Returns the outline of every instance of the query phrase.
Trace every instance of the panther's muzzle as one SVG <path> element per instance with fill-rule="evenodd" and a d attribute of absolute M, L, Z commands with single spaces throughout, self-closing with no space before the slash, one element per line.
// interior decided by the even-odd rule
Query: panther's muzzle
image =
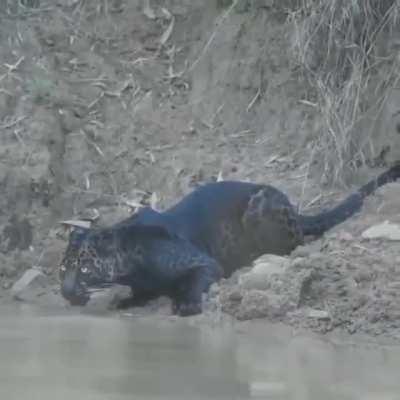
<path fill-rule="evenodd" d="M 64 298 L 72 305 L 82 306 L 86 304 L 89 300 L 90 296 L 84 284 L 80 283 L 78 279 L 78 270 L 71 270 L 66 272 L 61 283 L 61 293 Z"/>

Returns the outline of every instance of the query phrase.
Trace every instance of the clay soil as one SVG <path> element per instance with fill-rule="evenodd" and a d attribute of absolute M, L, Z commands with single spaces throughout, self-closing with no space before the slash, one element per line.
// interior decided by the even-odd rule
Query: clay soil
<path fill-rule="evenodd" d="M 0 283 L 2 300 L 8 299 L 10 286 L 28 269 L 37 266 L 49 279 L 49 289 L 60 306 L 66 307 L 57 292 L 57 266 L 68 238 L 59 221 L 99 214 L 98 224 L 109 224 L 130 215 L 138 203 L 149 204 L 160 210 L 172 204 L 200 183 L 219 179 L 239 179 L 272 184 L 283 190 L 304 212 L 312 213 L 334 204 L 359 185 L 381 172 L 384 166 L 358 169 L 343 185 L 324 186 L 310 161 L 313 143 L 320 125 L 320 117 L 305 99 L 312 99 L 312 92 L 302 74 L 291 58 L 291 31 L 284 10 L 261 1 L 232 10 L 222 1 L 195 2 L 188 0 L 142 1 L 40 0 L 9 3 L 0 1 Z M 302 275 L 305 269 L 312 272 L 306 294 L 298 310 L 276 315 L 251 313 L 241 319 L 264 318 L 323 332 L 340 329 L 350 333 L 360 332 L 398 337 L 400 330 L 400 245 L 397 241 L 361 239 L 361 233 L 370 226 L 387 220 L 400 224 L 400 184 L 390 184 L 369 199 L 361 213 L 333 230 L 322 239 L 298 249 L 288 259 L 296 261 L 298 267 L 291 280 Z M 329 310 L 330 320 L 309 318 L 308 309 Z M 236 318 L 239 312 L 227 295 L 221 309 Z M 238 284 L 234 279 L 221 283 L 220 291 L 235 289 Z M 396 122 L 390 119 L 385 127 L 390 131 Z M 147 309 L 157 314 L 157 306 Z"/>

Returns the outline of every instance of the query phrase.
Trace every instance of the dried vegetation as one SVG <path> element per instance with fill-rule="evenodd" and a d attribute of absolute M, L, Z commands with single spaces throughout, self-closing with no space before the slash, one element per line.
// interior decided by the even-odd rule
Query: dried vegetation
<path fill-rule="evenodd" d="M 383 161 L 385 155 L 381 149 L 374 149 L 371 139 L 383 106 L 393 90 L 397 87 L 399 78 L 399 60 L 396 36 L 399 26 L 400 4 L 395 0 L 304 0 L 294 2 L 289 12 L 289 21 L 294 27 L 294 51 L 296 59 L 313 89 L 313 97 L 305 100 L 311 107 L 315 107 L 322 117 L 319 135 L 315 143 L 315 149 L 323 166 L 323 177 L 325 181 L 336 182 L 341 181 L 348 170 L 375 160 Z"/>

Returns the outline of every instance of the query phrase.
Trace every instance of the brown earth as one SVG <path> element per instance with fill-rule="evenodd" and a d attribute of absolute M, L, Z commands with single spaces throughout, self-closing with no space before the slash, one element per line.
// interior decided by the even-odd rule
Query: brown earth
<path fill-rule="evenodd" d="M 99 211 L 101 224 L 108 224 L 129 215 L 135 202 L 150 202 L 160 210 L 173 203 L 198 183 L 223 178 L 270 183 L 282 189 L 304 211 L 311 213 L 333 204 L 354 188 L 380 172 L 382 168 L 361 168 L 347 179 L 347 187 L 322 187 L 318 172 L 318 156 L 311 153 L 320 125 L 320 118 L 305 100 L 311 100 L 313 95 L 303 75 L 290 56 L 292 33 L 283 10 L 272 2 L 241 2 L 233 11 L 222 1 L 195 2 L 186 0 L 147 1 L 37 1 L 16 3 L 0 2 L 0 189 L 0 272 L 1 296 L 6 299 L 11 285 L 27 269 L 37 265 L 56 284 L 57 263 L 65 246 L 66 235 L 58 222 Z M 361 239 L 360 233 L 372 225 L 387 220 L 400 224 L 399 184 L 391 184 L 370 198 L 361 213 L 316 242 L 298 249 L 290 256 L 292 268 L 284 274 L 282 293 L 291 290 L 293 284 L 302 287 L 306 273 L 308 282 L 299 307 L 272 315 L 265 304 L 266 294 L 252 291 L 246 295 L 232 277 L 215 290 L 221 309 L 241 319 L 268 318 L 322 331 L 343 328 L 347 331 L 398 336 L 400 301 L 397 288 L 400 271 L 400 247 L 397 241 Z M 380 122 L 382 129 L 374 140 L 377 153 L 397 138 L 395 100 L 391 98 Z M 329 311 L 329 319 L 309 318 L 309 308 Z M 233 303 L 228 291 L 240 292 Z M 247 315 L 242 302 L 255 312 Z"/>

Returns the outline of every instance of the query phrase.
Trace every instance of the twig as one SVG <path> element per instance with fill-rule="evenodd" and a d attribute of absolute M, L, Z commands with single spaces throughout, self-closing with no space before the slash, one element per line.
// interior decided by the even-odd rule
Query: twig
<path fill-rule="evenodd" d="M 104 97 L 105 93 L 104 91 L 102 92 L 101 93 L 101 94 L 88 105 L 88 109 L 90 110 L 91 109 Z"/>
<path fill-rule="evenodd" d="M 8 73 L 10 73 L 16 70 L 21 63 L 25 58 L 24 56 L 21 56 L 15 64 L 10 64 L 4 63 L 3 65 L 8 69 Z"/>
<path fill-rule="evenodd" d="M 83 135 L 85 139 L 96 151 L 102 158 L 105 158 L 105 154 L 104 153 L 101 149 L 95 142 L 90 139 L 84 130 L 80 130 L 81 134 Z"/>
<path fill-rule="evenodd" d="M 27 116 L 23 116 L 16 119 L 15 120 L 5 124 L 1 125 L 0 124 L 0 129 L 8 129 L 16 125 L 23 120 L 27 118 Z"/>
<path fill-rule="evenodd" d="M 245 137 L 249 135 L 255 135 L 256 133 L 251 131 L 250 129 L 246 129 L 248 130 L 244 130 L 237 133 L 235 133 L 229 136 L 229 137 L 233 139 Z"/>
<path fill-rule="evenodd" d="M 315 145 L 314 145 L 311 151 L 309 162 L 307 164 L 307 168 L 305 174 L 305 178 L 303 182 L 302 188 L 299 205 L 299 211 L 303 210 L 302 209 L 302 205 L 306 188 L 310 171 L 311 165 L 314 159 L 314 154 L 316 147 Z"/>
<path fill-rule="evenodd" d="M 20 143 L 21 145 L 25 146 L 25 143 L 22 138 L 18 131 L 19 130 L 14 130 L 13 132 L 17 139 Z"/>
<path fill-rule="evenodd" d="M 239 1 L 240 0 L 234 0 L 231 5 L 216 24 L 216 28 L 210 36 L 208 40 L 199 55 L 191 65 L 188 69 L 188 72 L 192 71 L 207 51 L 215 37 L 216 37 L 217 31 L 219 27 L 223 22 L 231 13 Z"/>
<path fill-rule="evenodd" d="M 258 99 L 260 97 L 261 93 L 261 88 L 259 87 L 256 94 L 252 100 L 250 102 L 246 109 L 246 113 L 247 111 L 248 113 Z"/>
<path fill-rule="evenodd" d="M 96 82 L 110 82 L 113 80 L 109 78 L 102 78 L 98 77 L 100 78 L 84 78 L 69 80 L 68 82 L 73 84 L 75 83 L 79 83 Z"/>
<path fill-rule="evenodd" d="M 322 198 L 322 194 L 320 193 L 304 206 L 303 210 L 306 210 L 312 206 Z"/>
<path fill-rule="evenodd" d="M 14 95 L 10 92 L 2 88 L 0 88 L 0 93 L 4 93 L 11 97 Z"/>

